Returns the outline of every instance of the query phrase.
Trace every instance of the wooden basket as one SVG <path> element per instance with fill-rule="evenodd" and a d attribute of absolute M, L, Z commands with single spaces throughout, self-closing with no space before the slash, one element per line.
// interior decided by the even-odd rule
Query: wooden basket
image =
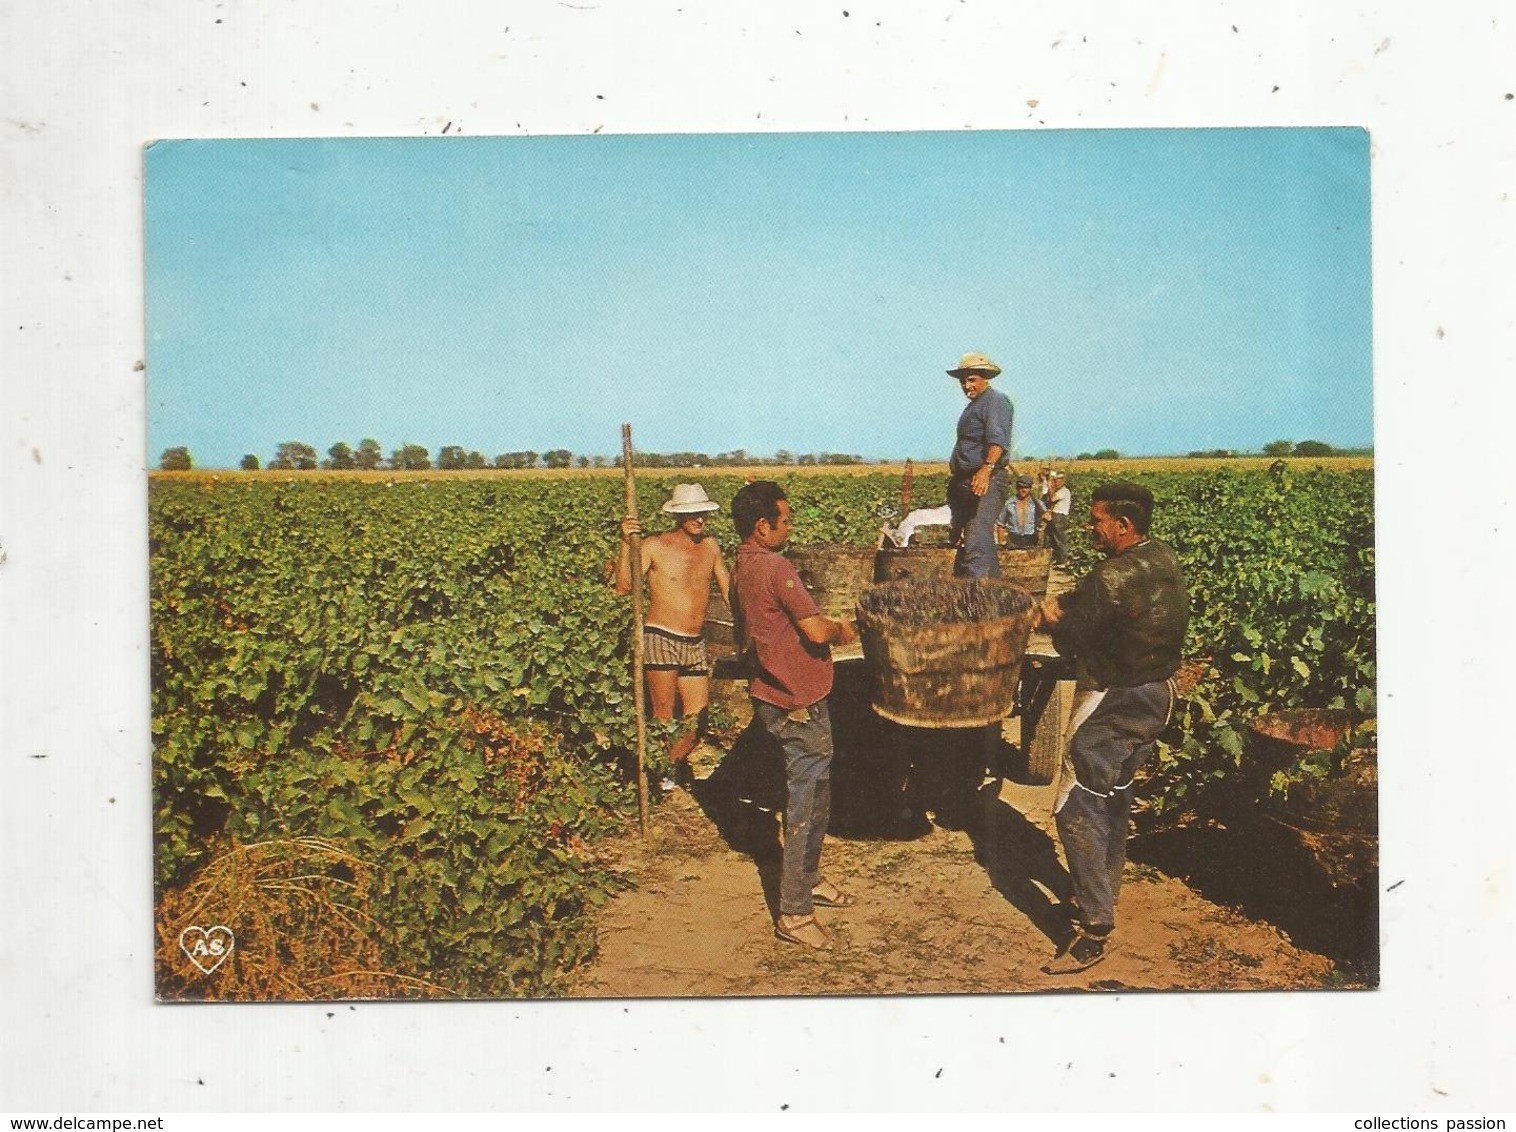
<path fill-rule="evenodd" d="M 1369 722 L 1341 709 L 1304 708 L 1268 712 L 1250 722 L 1247 774 L 1258 803 L 1259 815 L 1290 831 L 1311 854 L 1318 869 L 1334 889 L 1374 887 L 1378 864 L 1377 744 L 1357 741 Z M 1276 770 L 1288 770 L 1305 757 L 1331 751 L 1333 767 L 1325 778 L 1305 778 L 1291 784 L 1283 800 L 1268 793 L 1268 777 Z"/>
<path fill-rule="evenodd" d="M 802 581 L 824 615 L 841 619 L 852 619 L 860 596 L 874 581 L 876 548 L 840 547 L 786 549 L 785 555 L 794 565 Z"/>
<path fill-rule="evenodd" d="M 945 578 L 915 578 L 872 587 L 858 603 L 858 624 L 864 653 L 873 677 L 873 706 L 877 714 L 896 723 L 925 728 L 963 728 L 986 725 L 1004 718 L 1013 707 L 1033 617 L 1033 598 L 1022 588 L 1004 581 Z M 951 610 L 938 619 L 931 619 L 937 610 Z"/>

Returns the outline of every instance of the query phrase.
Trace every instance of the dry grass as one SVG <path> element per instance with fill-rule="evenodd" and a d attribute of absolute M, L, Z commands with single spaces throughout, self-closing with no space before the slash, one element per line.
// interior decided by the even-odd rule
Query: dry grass
<path fill-rule="evenodd" d="M 157 907 L 155 961 L 158 998 L 165 1000 L 254 1001 L 419 997 L 450 997 L 448 991 L 427 981 L 384 969 L 378 940 L 384 930 L 365 908 L 372 867 L 333 844 L 317 838 L 293 838 L 236 846 L 220 855 L 181 887 L 162 893 Z M 181 933 L 193 928 L 209 930 L 215 926 L 228 928 L 235 943 L 223 961 L 208 973 L 196 968 L 181 946 Z"/>

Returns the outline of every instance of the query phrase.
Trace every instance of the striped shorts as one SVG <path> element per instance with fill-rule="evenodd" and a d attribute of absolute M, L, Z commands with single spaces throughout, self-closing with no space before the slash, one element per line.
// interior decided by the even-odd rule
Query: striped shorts
<path fill-rule="evenodd" d="M 706 676 L 710 674 L 708 654 L 703 637 L 677 634 L 657 626 L 645 625 L 643 633 L 644 667 L 651 670 L 674 670 L 681 676 Z"/>

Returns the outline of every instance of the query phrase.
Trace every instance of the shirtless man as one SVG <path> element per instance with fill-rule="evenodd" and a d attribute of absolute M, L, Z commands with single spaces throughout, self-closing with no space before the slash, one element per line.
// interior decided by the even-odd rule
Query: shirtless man
<path fill-rule="evenodd" d="M 702 634 L 713 574 L 723 598 L 729 600 L 729 577 L 717 541 L 705 533 L 706 516 L 721 508 L 709 499 L 700 484 L 678 484 L 662 510 L 676 517 L 672 531 L 644 538 L 641 544 L 641 565 L 651 592 L 643 632 L 645 674 L 653 719 L 674 720 L 676 703 L 689 726 L 673 740 L 669 750 L 672 777 L 664 781 L 664 789 L 689 785 L 693 778 L 687 759 L 698 742 L 710 696 L 710 666 Z M 628 517 L 622 520 L 622 540 L 617 567 L 616 590 L 624 595 L 632 593 L 630 538 L 643 532 L 637 519 Z"/>

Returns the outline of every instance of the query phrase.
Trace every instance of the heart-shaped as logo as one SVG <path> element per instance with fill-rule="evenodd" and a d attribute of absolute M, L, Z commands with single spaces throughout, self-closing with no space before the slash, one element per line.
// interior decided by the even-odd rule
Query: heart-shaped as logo
<path fill-rule="evenodd" d="M 234 933 L 222 924 L 207 928 L 191 925 L 182 931 L 179 938 L 181 948 L 198 969 L 207 975 L 213 973 L 226 959 L 235 947 Z"/>

